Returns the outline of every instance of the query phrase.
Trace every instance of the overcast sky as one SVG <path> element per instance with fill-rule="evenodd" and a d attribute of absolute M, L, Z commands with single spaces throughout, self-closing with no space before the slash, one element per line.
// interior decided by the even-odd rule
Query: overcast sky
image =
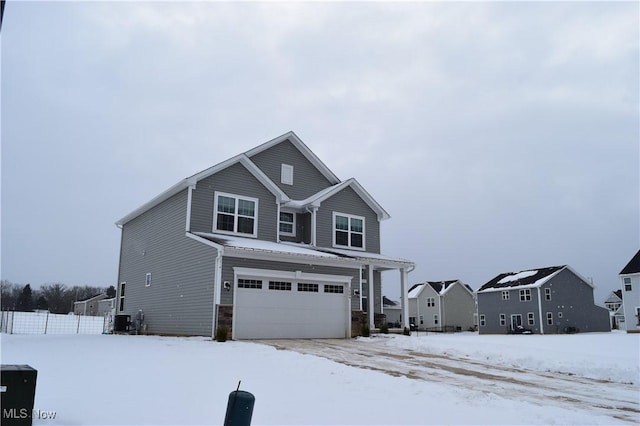
<path fill-rule="evenodd" d="M 2 124 L 2 279 L 37 286 L 55 281 L 71 285 L 116 285 L 120 231 L 113 223 L 183 178 L 293 130 L 342 181 L 354 176 L 392 216 L 382 224 L 382 253 L 408 259 L 418 264 L 409 281 L 460 279 L 476 289 L 499 273 L 566 264 L 595 282 L 597 303 L 620 286 L 617 274 L 640 247 L 639 3 L 512 3 L 277 3 L 43 2 L 7 2 L 1 34 Z M 385 293 L 397 299 L 396 274 L 385 274 Z"/>

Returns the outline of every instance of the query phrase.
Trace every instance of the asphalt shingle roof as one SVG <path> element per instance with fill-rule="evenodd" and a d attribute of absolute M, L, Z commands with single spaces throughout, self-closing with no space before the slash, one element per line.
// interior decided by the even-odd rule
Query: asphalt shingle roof
<path fill-rule="evenodd" d="M 635 255 L 629 262 L 622 270 L 619 275 L 627 274 L 631 274 L 640 273 L 640 249 Z"/>
<path fill-rule="evenodd" d="M 479 292 L 491 289 L 508 288 L 532 285 L 538 281 L 566 267 L 566 265 L 556 266 L 540 268 L 516 272 L 509 272 L 500 274 L 482 286 L 478 291 Z"/>

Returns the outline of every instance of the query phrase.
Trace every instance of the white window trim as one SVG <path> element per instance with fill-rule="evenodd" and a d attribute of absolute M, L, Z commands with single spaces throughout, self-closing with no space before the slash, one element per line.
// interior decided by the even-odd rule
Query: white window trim
<path fill-rule="evenodd" d="M 332 217 L 333 217 L 332 226 L 332 241 L 333 247 L 340 248 L 345 248 L 362 251 L 366 251 L 366 224 L 365 217 L 349 214 L 334 211 Z M 349 243 L 351 240 L 351 232 L 350 225 L 351 219 L 357 219 L 362 221 L 362 247 L 355 247 L 350 244 L 348 245 L 340 245 L 336 243 L 336 216 L 341 216 L 349 218 L 349 228 L 347 231 L 349 235 Z"/>
<path fill-rule="evenodd" d="M 510 291 L 508 290 L 503 290 L 502 293 L 502 300 L 510 300 Z"/>
<path fill-rule="evenodd" d="M 145 280 L 145 287 L 150 287 L 151 285 L 151 279 L 152 275 L 149 271 L 149 273 L 146 273 Z"/>
<path fill-rule="evenodd" d="M 521 289 L 520 292 L 520 301 L 523 302 L 529 302 L 532 300 L 531 291 L 530 289 Z"/>
<path fill-rule="evenodd" d="M 504 313 L 500 314 L 499 315 L 499 320 L 500 326 L 506 326 L 507 323 L 506 314 L 502 314 Z"/>
<path fill-rule="evenodd" d="M 527 321 L 529 326 L 531 326 L 535 325 L 535 314 L 532 312 L 528 312 L 527 315 Z"/>
<path fill-rule="evenodd" d="M 125 291 L 126 294 L 126 281 L 124 281 L 120 283 L 118 290 L 118 312 L 124 312 L 125 294 L 122 294 L 123 287 L 124 285 Z"/>
<path fill-rule="evenodd" d="M 486 319 L 485 314 L 480 314 L 479 319 L 479 325 L 482 327 L 486 326 Z"/>
<path fill-rule="evenodd" d="M 294 169 L 293 165 L 282 163 L 281 166 L 281 183 L 284 184 L 289 185 L 293 185 L 293 177 Z"/>
<path fill-rule="evenodd" d="M 278 218 L 278 230 L 280 234 L 281 235 L 295 237 L 296 235 L 297 217 L 296 219 L 297 214 L 295 213 L 296 212 L 283 210 L 279 213 Z M 281 222 L 280 217 L 280 213 L 285 213 L 294 215 L 293 216 L 292 229 L 291 233 L 280 230 L 280 226 Z M 290 223 L 288 222 L 283 222 L 286 223 Z"/>
<path fill-rule="evenodd" d="M 222 192 L 214 191 L 214 207 L 213 222 L 212 226 L 213 232 L 217 233 L 240 236 L 257 238 L 258 228 L 258 223 L 259 201 L 257 198 Z M 234 222 L 234 231 L 221 230 L 217 229 L 218 203 L 219 196 L 222 196 L 235 199 Z M 253 232 L 252 234 L 246 233 L 237 232 L 238 222 L 238 218 L 243 216 L 239 216 L 238 211 L 238 200 L 242 200 L 254 202 L 254 221 Z"/>

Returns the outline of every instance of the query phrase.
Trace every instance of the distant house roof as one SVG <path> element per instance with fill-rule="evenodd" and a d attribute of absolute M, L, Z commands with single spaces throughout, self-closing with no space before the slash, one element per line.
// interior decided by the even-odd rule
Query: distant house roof
<path fill-rule="evenodd" d="M 620 275 L 640 273 L 640 249 L 635 255 L 622 270 L 620 273 Z"/>
<path fill-rule="evenodd" d="M 477 292 L 487 292 L 512 288 L 516 287 L 520 288 L 525 287 L 538 287 L 543 284 L 559 272 L 567 267 L 567 265 L 562 265 L 528 270 L 517 272 L 510 272 L 500 274 L 482 286 Z"/>
<path fill-rule="evenodd" d="M 466 284 L 463 283 L 458 280 L 448 280 L 444 281 L 425 281 L 425 282 L 416 284 L 409 289 L 408 296 L 409 298 L 413 298 L 417 297 L 424 289 L 426 285 L 430 286 L 434 291 L 440 295 L 444 295 L 454 284 L 459 282 L 462 286 L 472 294 L 473 294 L 473 290 Z"/>
<path fill-rule="evenodd" d="M 107 297 L 106 293 L 103 293 L 96 295 L 85 300 L 81 301 L 75 301 L 74 304 L 89 303 L 87 302 L 99 301 L 106 298 Z"/>
<path fill-rule="evenodd" d="M 392 307 L 399 307 L 399 303 L 390 299 L 389 299 L 385 296 L 383 296 L 383 306 L 387 308 Z"/>
<path fill-rule="evenodd" d="M 622 290 L 619 289 L 613 292 L 613 293 L 620 298 L 621 301 L 623 298 Z"/>

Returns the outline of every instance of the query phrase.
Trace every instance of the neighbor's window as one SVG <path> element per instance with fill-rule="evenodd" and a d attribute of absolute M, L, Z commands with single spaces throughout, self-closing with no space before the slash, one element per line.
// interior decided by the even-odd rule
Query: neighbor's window
<path fill-rule="evenodd" d="M 124 311 L 125 296 L 125 292 L 126 282 L 122 282 L 121 284 L 120 282 L 120 289 L 119 306 L 119 310 L 120 312 Z"/>
<path fill-rule="evenodd" d="M 509 300 L 510 296 L 510 292 L 508 291 L 502 291 L 502 300 Z"/>
<path fill-rule="evenodd" d="M 430 297 L 426 299 L 426 306 L 429 307 L 434 307 L 435 305 L 435 299 L 432 297 Z"/>
<path fill-rule="evenodd" d="M 553 314 L 551 312 L 547 312 L 547 325 L 553 325 Z"/>
<path fill-rule="evenodd" d="M 626 291 L 632 291 L 631 277 L 626 277 L 624 278 L 623 279 L 625 290 Z"/>
<path fill-rule="evenodd" d="M 551 299 L 551 289 L 549 288 L 545 288 L 545 300 L 550 301 Z"/>
<path fill-rule="evenodd" d="M 324 287 L 324 293 L 344 293 L 344 286 L 340 285 L 333 285 L 325 284 Z"/>
<path fill-rule="evenodd" d="M 356 216 L 334 212 L 333 216 L 334 232 L 334 246 L 346 247 L 358 249 L 365 249 L 364 232 L 364 217 Z"/>
<path fill-rule="evenodd" d="M 522 289 L 524 290 L 520 290 L 520 301 L 530 301 L 531 299 L 531 290 L 529 289 Z"/>
<path fill-rule="evenodd" d="M 151 285 L 151 273 L 146 273 L 145 281 L 145 285 L 146 287 L 150 287 Z"/>
<path fill-rule="evenodd" d="M 419 316 L 420 321 L 420 325 L 423 325 L 424 323 L 424 316 L 422 315 Z"/>
<path fill-rule="evenodd" d="M 499 316 L 499 320 L 500 326 L 506 326 L 506 314 L 500 314 Z"/>
<path fill-rule="evenodd" d="M 527 314 L 528 320 L 528 325 L 532 326 L 533 325 L 535 324 L 535 318 L 534 313 L 531 313 L 531 312 Z"/>
<path fill-rule="evenodd" d="M 238 196 L 237 195 L 215 192 L 214 221 L 214 231 L 229 233 L 239 234 L 247 236 L 257 236 L 257 220 L 258 200 L 254 198 Z"/>
<path fill-rule="evenodd" d="M 437 325 L 439 324 L 439 319 L 438 314 L 434 314 L 434 324 Z"/>
<path fill-rule="evenodd" d="M 482 314 L 479 317 L 479 322 L 480 326 L 484 326 L 486 325 L 485 316 L 486 315 Z"/>
<path fill-rule="evenodd" d="M 295 236 L 295 214 L 288 212 L 280 212 L 280 216 L 279 227 L 280 233 L 283 235 Z"/>

